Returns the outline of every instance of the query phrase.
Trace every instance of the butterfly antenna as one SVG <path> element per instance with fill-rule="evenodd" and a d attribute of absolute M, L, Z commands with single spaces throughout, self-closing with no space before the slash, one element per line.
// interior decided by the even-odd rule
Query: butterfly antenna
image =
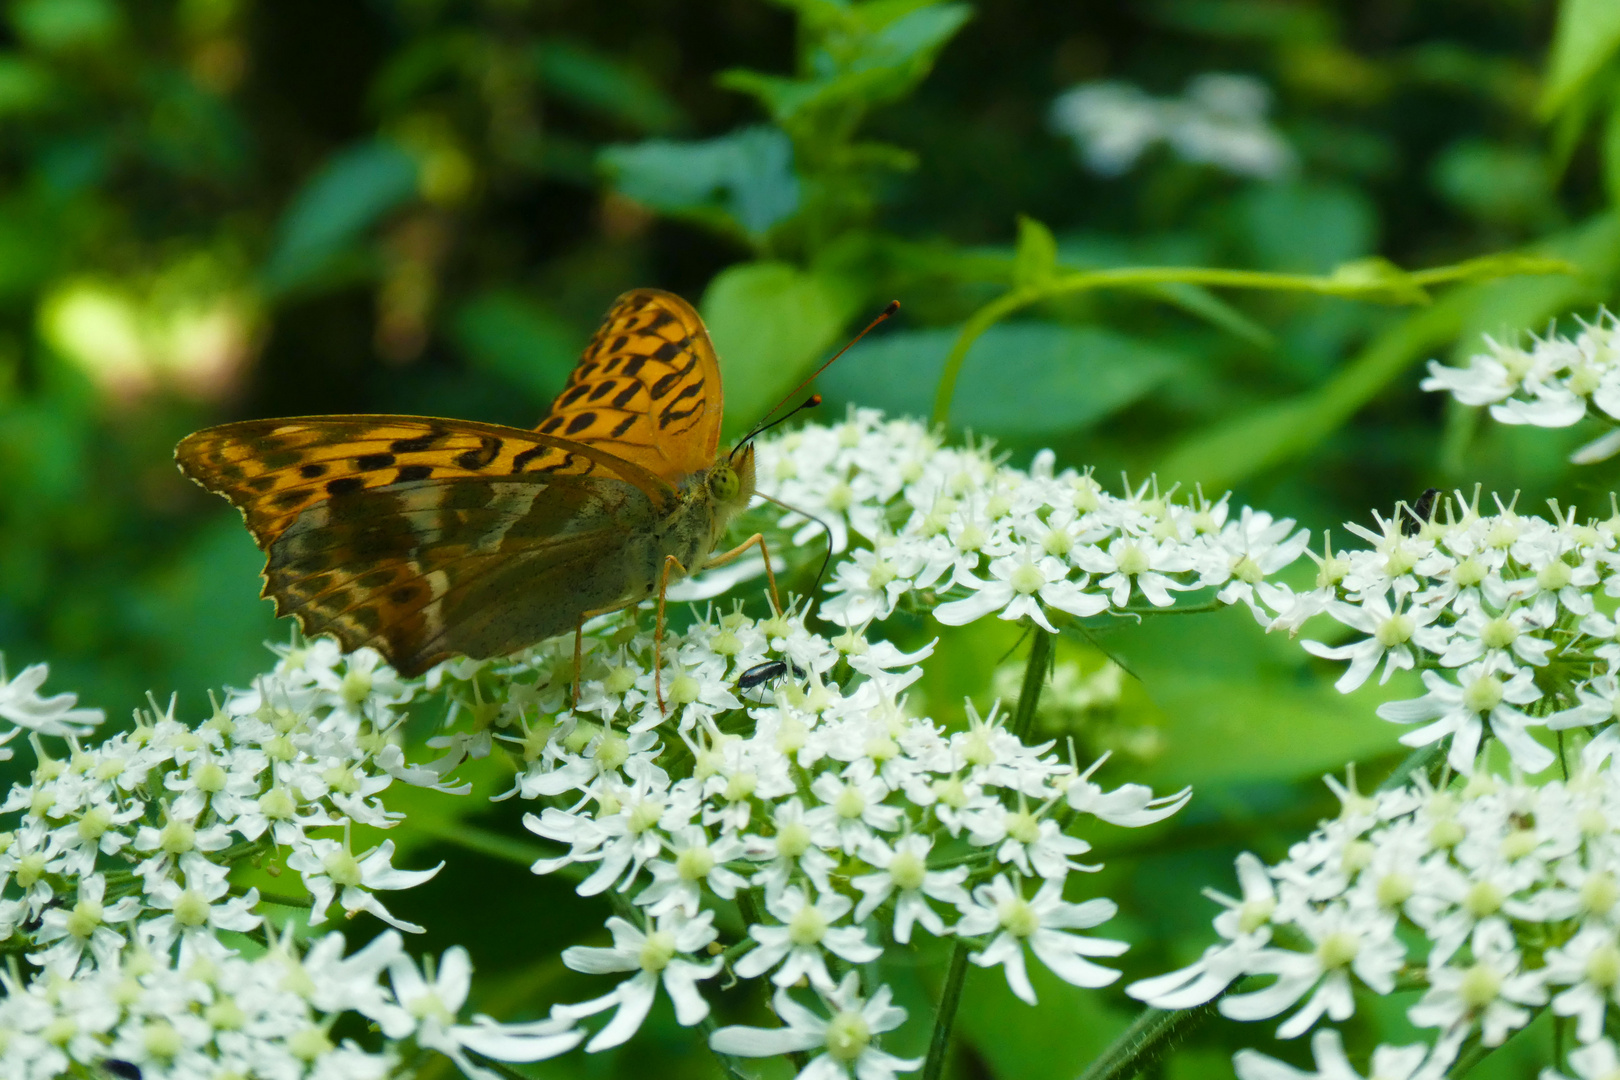
<path fill-rule="evenodd" d="M 814 596 L 829 564 L 832 553 L 832 532 L 826 522 L 810 513 L 773 497 L 756 491 L 758 497 L 787 511 L 798 514 L 819 525 L 827 539 L 827 547 L 815 580 L 809 594 Z"/>
<path fill-rule="evenodd" d="M 778 420 L 770 422 L 769 417 L 809 385 L 823 372 L 878 325 L 894 315 L 901 306 L 899 300 L 893 300 L 858 334 L 841 349 L 819 367 L 765 414 L 766 420 L 737 442 L 737 448 L 741 448 L 764 431 L 786 421 L 802 409 L 820 405 L 820 395 L 815 395 Z"/>

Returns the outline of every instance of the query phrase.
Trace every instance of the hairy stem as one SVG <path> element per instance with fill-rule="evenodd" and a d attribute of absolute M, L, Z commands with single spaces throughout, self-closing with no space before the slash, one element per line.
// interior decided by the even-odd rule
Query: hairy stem
<path fill-rule="evenodd" d="M 1172 1011 L 1148 1007 L 1081 1075 L 1080 1080 L 1110 1080 L 1131 1076 L 1152 1064 L 1170 1048 L 1171 1041 L 1184 1035 L 1215 1013 L 1214 1000 L 1190 1009 Z"/>
<path fill-rule="evenodd" d="M 921 1076 L 923 1080 L 940 1080 L 949 1047 L 954 1020 L 959 1005 L 972 945 L 959 939 L 953 950 L 943 987 L 928 1051 Z M 1034 632 L 1019 699 L 1009 729 L 1021 740 L 1026 740 L 1032 727 L 1040 696 L 1052 664 L 1055 635 L 1037 628 Z"/>

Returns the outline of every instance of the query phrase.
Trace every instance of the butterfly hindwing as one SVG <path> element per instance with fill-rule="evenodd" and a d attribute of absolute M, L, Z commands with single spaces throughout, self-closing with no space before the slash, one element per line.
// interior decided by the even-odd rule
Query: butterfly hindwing
<path fill-rule="evenodd" d="M 611 307 L 564 388 L 536 430 L 599 447 L 673 482 L 713 464 L 718 447 L 723 406 L 718 358 L 698 313 L 680 297 L 659 290 L 641 289 L 622 294 Z"/>
<path fill-rule="evenodd" d="M 375 646 L 409 675 L 451 655 L 498 656 L 573 627 L 579 612 L 611 607 L 649 589 L 651 573 L 632 552 L 635 525 L 668 514 L 675 496 L 668 485 L 644 469 L 599 450 L 540 433 L 461 421 L 389 416 L 337 416 L 255 421 L 200 431 L 180 443 L 176 456 L 187 475 L 236 504 L 267 559 L 264 595 L 275 599 L 278 615 L 294 615 L 308 634 L 332 633 L 348 648 Z"/>

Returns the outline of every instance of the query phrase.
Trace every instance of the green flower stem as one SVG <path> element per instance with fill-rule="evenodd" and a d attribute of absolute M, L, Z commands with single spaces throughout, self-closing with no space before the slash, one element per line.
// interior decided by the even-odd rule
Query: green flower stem
<path fill-rule="evenodd" d="M 942 1073 L 951 1038 L 954 1016 L 959 1005 L 971 946 L 959 940 L 953 949 L 943 988 L 927 1055 L 920 1080 L 938 1080 Z"/>
<path fill-rule="evenodd" d="M 1138 1017 L 1081 1075 L 1080 1080 L 1127 1080 L 1160 1058 L 1174 1039 L 1184 1036 L 1200 1023 L 1215 1013 L 1217 1002 L 1230 991 L 1224 991 L 1210 1001 L 1190 1009 L 1171 1011 L 1148 1007 Z M 1415 751 L 1402 760 L 1376 790 L 1382 792 L 1404 786 L 1414 774 L 1428 774 L 1443 755 L 1441 744 L 1435 743 Z"/>
<path fill-rule="evenodd" d="M 1018 702 L 1009 730 L 1022 741 L 1027 741 L 1034 725 L 1034 719 L 1040 696 L 1053 664 L 1055 636 L 1036 627 L 1030 654 L 1027 662 Z"/>
<path fill-rule="evenodd" d="M 971 347 L 987 329 L 1013 313 L 1048 299 L 1104 288 L 1140 288 L 1179 284 L 1300 292 L 1405 304 L 1430 303 L 1425 287 L 1449 282 L 1487 279 L 1518 274 L 1576 273 L 1576 268 L 1561 259 L 1511 254 L 1481 258 L 1410 274 L 1386 264 L 1351 264 L 1326 277 L 1200 267 L 1132 267 L 1061 274 L 1013 289 L 980 308 L 965 322 L 949 353 L 937 388 L 932 420 L 936 424 L 946 424 L 962 366 Z"/>
<path fill-rule="evenodd" d="M 959 939 L 953 949 L 942 991 L 921 1080 L 940 1080 L 949 1047 L 954 1019 L 959 1006 L 972 944 Z M 1040 696 L 1052 665 L 1055 635 L 1036 627 L 1033 631 L 1033 640 L 1016 709 L 1008 729 L 1021 740 L 1026 740 L 1032 727 Z"/>

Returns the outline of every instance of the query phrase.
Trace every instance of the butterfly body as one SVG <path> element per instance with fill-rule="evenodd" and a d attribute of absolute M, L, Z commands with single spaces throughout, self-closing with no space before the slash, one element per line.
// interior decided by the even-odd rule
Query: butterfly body
<path fill-rule="evenodd" d="M 343 415 L 248 421 L 199 431 L 181 441 L 175 453 L 182 472 L 235 504 L 266 557 L 264 594 L 311 635 L 331 633 L 348 649 L 371 645 L 408 676 L 454 655 L 495 658 L 576 628 L 583 619 L 645 600 L 709 560 L 730 521 L 753 496 L 753 447 L 717 456 L 721 401 L 717 360 L 697 314 L 676 296 L 640 289 L 617 300 L 556 403 L 535 430 L 448 419 L 385 415 Z"/>

